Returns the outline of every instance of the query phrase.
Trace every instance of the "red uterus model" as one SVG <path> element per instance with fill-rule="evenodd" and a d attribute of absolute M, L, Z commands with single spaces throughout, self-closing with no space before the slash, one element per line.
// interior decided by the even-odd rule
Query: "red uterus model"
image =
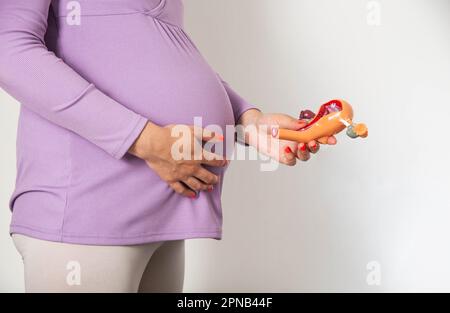
<path fill-rule="evenodd" d="M 360 137 L 364 138 L 368 136 L 368 130 L 365 124 L 354 124 L 352 120 L 353 118 L 353 110 L 350 104 L 343 100 L 331 100 L 321 106 L 317 114 L 315 114 L 309 110 L 303 111 L 300 115 L 300 119 L 311 119 L 307 125 L 298 130 L 278 129 L 273 129 L 272 135 L 281 139 L 305 143 L 315 140 L 321 143 L 326 144 L 329 137 L 334 135 L 347 128 L 346 132 L 349 137 L 354 138 Z"/>

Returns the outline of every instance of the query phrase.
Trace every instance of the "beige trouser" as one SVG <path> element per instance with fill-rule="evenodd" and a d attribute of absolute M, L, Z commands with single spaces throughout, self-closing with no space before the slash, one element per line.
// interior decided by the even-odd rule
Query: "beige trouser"
<path fill-rule="evenodd" d="M 13 241 L 23 260 L 24 264 L 25 288 L 26 292 L 182 292 L 184 279 L 184 240 L 159 242 L 141 245 L 125 246 L 98 246 L 70 244 L 40 240 L 18 234 L 13 234 Z"/>

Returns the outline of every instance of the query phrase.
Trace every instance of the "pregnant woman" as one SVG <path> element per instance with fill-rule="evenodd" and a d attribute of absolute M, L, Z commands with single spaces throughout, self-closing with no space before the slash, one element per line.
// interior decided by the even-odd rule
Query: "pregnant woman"
<path fill-rule="evenodd" d="M 215 124 L 224 129 L 228 125 L 278 126 L 298 130 L 304 122 L 282 114 L 264 114 L 241 98 L 212 70 L 183 29 L 183 4 L 181 0 L 1 0 L 0 5 L 0 86 L 21 102 L 17 144 L 17 160 L 18 166 L 16 188 L 9 205 L 13 213 L 10 232 L 24 262 L 26 291 L 112 291 L 119 292 L 182 291 L 184 270 L 184 240 L 191 238 L 222 238 L 221 192 L 224 172 L 229 162 L 220 159 L 176 160 L 171 155 L 173 125 L 193 125 L 194 117 L 202 117 L 204 125 Z M 306 145 L 282 141 L 278 151 L 259 149 L 285 164 L 294 165 L 297 159 L 306 160 L 320 148 L 317 142 Z M 220 133 L 205 134 L 200 140 L 226 140 Z M 254 146 L 256 140 L 250 134 L 243 139 Z M 268 131 L 257 133 L 258 138 L 271 135 Z M 335 144 L 335 138 L 330 138 L 330 144 Z"/>

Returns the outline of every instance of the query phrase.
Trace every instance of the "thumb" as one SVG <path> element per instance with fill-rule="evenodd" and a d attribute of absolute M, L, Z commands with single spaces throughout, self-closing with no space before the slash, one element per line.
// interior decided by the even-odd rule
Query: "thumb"
<path fill-rule="evenodd" d="M 279 115 L 277 119 L 278 126 L 281 128 L 292 130 L 298 130 L 307 125 L 308 120 L 300 120 L 288 115 Z"/>
<path fill-rule="evenodd" d="M 194 133 L 194 135 L 198 140 L 205 141 L 211 141 L 216 142 L 225 140 L 222 134 L 217 132 L 214 132 L 207 128 L 202 128 L 197 126 L 193 126 L 192 128 Z"/>

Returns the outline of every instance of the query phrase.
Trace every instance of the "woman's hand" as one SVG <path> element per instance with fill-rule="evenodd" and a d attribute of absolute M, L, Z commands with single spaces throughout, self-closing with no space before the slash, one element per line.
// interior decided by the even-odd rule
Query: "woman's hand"
<path fill-rule="evenodd" d="M 191 145 L 190 155 L 180 160 L 176 160 L 172 154 L 172 148 L 179 138 L 172 136 L 172 129 L 176 125 L 169 125 L 165 127 L 161 127 L 149 121 L 139 137 L 128 152 L 146 161 L 147 165 L 157 173 L 175 192 L 188 197 L 195 198 L 200 191 L 212 191 L 214 185 L 219 182 L 219 177 L 204 168 L 203 165 L 219 167 L 225 166 L 229 163 L 220 156 L 216 155 L 203 149 L 194 147 L 198 142 L 205 141 L 223 140 L 222 135 L 214 135 L 210 133 L 206 135 L 207 131 L 200 129 L 194 130 L 193 126 L 189 126 L 190 136 L 190 142 L 186 143 Z"/>
<path fill-rule="evenodd" d="M 257 131 L 256 134 L 251 132 L 246 134 L 245 142 L 252 146 L 256 147 L 258 151 L 284 164 L 292 166 L 296 164 L 296 159 L 303 161 L 309 160 L 311 155 L 317 153 L 320 148 L 320 144 L 316 141 L 312 141 L 306 144 L 277 139 L 272 136 L 272 128 L 276 127 L 294 130 L 298 130 L 306 125 L 309 120 L 299 120 L 285 114 L 265 114 L 257 110 L 249 110 L 240 117 L 239 123 L 245 127 L 252 125 L 256 126 Z M 328 144 L 333 145 L 337 143 L 336 138 L 332 136 L 328 139 Z"/>

